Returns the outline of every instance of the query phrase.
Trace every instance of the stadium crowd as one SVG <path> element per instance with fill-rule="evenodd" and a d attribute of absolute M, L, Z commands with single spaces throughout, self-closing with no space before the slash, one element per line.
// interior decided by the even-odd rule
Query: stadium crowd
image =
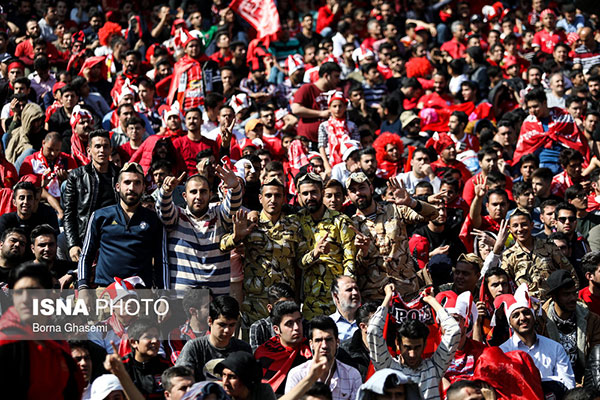
<path fill-rule="evenodd" d="M 171 0 L 163 5 L 145 0 L 6 0 L 0 7 L 0 380 L 6 398 L 55 399 L 359 400 L 404 399 L 600 399 L 600 12 L 591 4 L 560 0 L 508 0 L 488 4 L 482 0 L 233 0 Z M 32 326 L 41 319 L 31 312 L 31 288 L 75 291 L 87 305 L 105 294 L 114 302 L 137 297 L 139 289 L 152 289 L 186 313 L 175 329 L 165 332 L 165 324 L 173 315 L 151 319 L 116 313 L 97 321 L 98 331 L 68 341 L 39 339 Z M 269 21 L 278 33 L 265 37 L 247 14 Z"/>

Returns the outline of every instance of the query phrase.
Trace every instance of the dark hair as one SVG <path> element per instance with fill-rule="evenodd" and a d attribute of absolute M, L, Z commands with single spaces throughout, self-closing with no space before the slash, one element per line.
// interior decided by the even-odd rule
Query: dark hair
<path fill-rule="evenodd" d="M 320 315 L 315 317 L 310 321 L 309 330 L 309 337 L 312 341 L 314 330 L 317 329 L 323 331 L 332 331 L 335 338 L 339 337 L 338 336 L 338 328 L 336 324 L 331 317 Z"/>
<path fill-rule="evenodd" d="M 583 162 L 584 160 L 583 155 L 579 152 L 572 148 L 564 148 L 560 153 L 559 157 L 559 161 L 560 165 L 564 168 L 568 166 L 571 161 L 579 161 Z"/>
<path fill-rule="evenodd" d="M 577 96 L 573 95 L 569 95 L 565 100 L 565 106 L 566 108 L 570 107 L 572 103 L 582 103 L 583 101 L 583 99 L 581 99 Z"/>
<path fill-rule="evenodd" d="M 332 178 L 325 182 L 325 184 L 323 188 L 323 190 L 333 188 L 339 188 L 345 197 L 347 193 L 347 192 L 345 187 L 344 187 L 342 183 L 337 180 Z M 337 278 L 334 284 L 335 288 L 332 286 L 331 291 L 332 289 L 332 293 L 338 293 L 337 292 L 338 288 L 337 285 Z"/>
<path fill-rule="evenodd" d="M 508 273 L 503 269 L 499 267 L 493 267 L 487 270 L 484 276 L 484 284 L 488 284 L 488 279 L 492 276 L 507 276 L 508 278 Z"/>
<path fill-rule="evenodd" d="M 158 330 L 158 326 L 155 322 L 148 318 L 138 318 L 129 325 L 127 329 L 128 338 L 131 340 L 137 340 L 139 341 L 144 334 L 153 328 Z"/>
<path fill-rule="evenodd" d="M 576 183 L 566 189 L 564 199 L 567 202 L 576 198 L 577 198 L 578 194 L 584 190 L 582 185 L 578 183 Z"/>
<path fill-rule="evenodd" d="M 185 378 L 194 378 L 194 374 L 193 370 L 186 366 L 180 365 L 175 365 L 164 370 L 161 376 L 161 380 L 164 391 L 170 391 L 173 386 L 170 379 L 178 377 Z"/>
<path fill-rule="evenodd" d="M 279 161 L 276 160 L 268 162 L 265 166 L 265 172 L 282 171 L 284 171 L 284 167 L 282 163 Z"/>
<path fill-rule="evenodd" d="M 31 81 L 26 77 L 19 77 L 21 78 L 17 78 L 14 82 L 14 84 L 22 84 L 28 88 L 28 89 L 31 88 Z"/>
<path fill-rule="evenodd" d="M 567 242 L 570 248 L 570 242 L 566 234 L 562 232 L 553 232 L 548 238 L 549 241 L 557 240 L 561 240 Z"/>
<path fill-rule="evenodd" d="M 236 299 L 227 295 L 217 297 L 210 303 L 209 312 L 209 316 L 213 321 L 219 318 L 221 315 L 228 319 L 238 319 L 240 311 L 239 305 Z"/>
<path fill-rule="evenodd" d="M 527 153 L 529 154 L 525 154 L 521 159 L 521 165 L 525 164 L 526 163 L 532 162 L 537 166 L 535 167 L 539 167 L 539 157 L 536 155 L 532 153 Z"/>
<path fill-rule="evenodd" d="M 291 286 L 286 283 L 281 282 L 277 282 L 272 285 L 267 289 L 267 295 L 269 304 L 275 304 L 279 299 L 284 298 L 294 298 L 294 291 Z"/>
<path fill-rule="evenodd" d="M 211 149 L 205 149 L 198 152 L 198 153 L 195 158 L 196 163 L 205 158 L 209 158 L 215 155 Z"/>
<path fill-rule="evenodd" d="M 430 182 L 426 181 L 421 181 L 415 185 L 415 189 L 420 188 L 426 188 L 432 191 L 432 192 L 434 191 L 433 186 Z"/>
<path fill-rule="evenodd" d="M 210 294 L 208 299 L 205 296 L 205 291 L 199 288 L 193 288 L 186 290 L 182 301 L 182 305 L 185 312 L 189 319 L 190 316 L 189 311 L 190 308 L 199 308 L 202 306 L 201 302 L 205 300 L 210 300 Z"/>
<path fill-rule="evenodd" d="M 142 56 L 140 52 L 136 50 L 127 50 L 125 54 L 125 58 L 129 56 L 134 56 L 138 61 L 142 61 Z"/>
<path fill-rule="evenodd" d="M 557 205 L 555 211 L 555 218 L 558 219 L 559 211 L 563 210 L 567 210 L 572 212 L 572 213 L 576 215 L 577 213 L 577 211 L 575 207 L 571 204 L 565 203 L 564 202 Z"/>
<path fill-rule="evenodd" d="M 27 235 L 25 230 L 21 228 L 17 227 L 11 227 L 13 228 L 8 228 L 4 230 L 0 236 L 0 242 L 5 242 L 9 235 L 14 234 L 18 234 L 24 236 L 27 240 Z"/>
<path fill-rule="evenodd" d="M 524 97 L 526 106 L 529 101 L 538 101 L 542 104 L 547 102 L 547 97 L 545 92 L 543 88 L 535 88 L 528 92 Z"/>
<path fill-rule="evenodd" d="M 300 400 L 305 400 L 311 397 L 319 398 L 323 398 L 326 400 L 332 400 L 332 394 L 329 385 L 322 382 L 315 382 L 311 387 L 304 395 Z"/>
<path fill-rule="evenodd" d="M 31 231 L 30 238 L 30 243 L 32 244 L 34 243 L 36 238 L 40 236 L 45 236 L 49 235 L 54 237 L 55 241 L 57 238 L 57 234 L 54 228 L 48 224 L 42 224 L 37 226 Z"/>
<path fill-rule="evenodd" d="M 468 123 L 468 117 L 466 113 L 462 111 L 455 111 L 453 112 L 452 112 L 451 116 L 456 116 L 459 121 L 459 123 L 461 123 L 465 125 L 465 127 Z"/>
<path fill-rule="evenodd" d="M 129 103 L 123 103 L 118 106 L 116 112 L 117 110 L 117 115 L 119 115 L 120 116 L 122 112 L 122 109 L 127 107 L 128 109 L 129 107 L 135 110 L 135 108 L 133 104 Z"/>
<path fill-rule="evenodd" d="M 478 160 L 481 162 L 486 155 L 497 155 L 497 151 L 490 145 L 485 145 L 478 151 L 477 156 Z"/>
<path fill-rule="evenodd" d="M 584 273 L 590 273 L 594 274 L 600 265 L 600 251 L 591 251 L 583 256 L 581 260 L 582 269 Z"/>
<path fill-rule="evenodd" d="M 107 130 L 101 129 L 97 129 L 92 131 L 89 135 L 88 146 L 91 145 L 93 139 L 97 137 L 101 137 L 106 139 L 110 141 L 110 134 Z"/>
<path fill-rule="evenodd" d="M 142 126 L 143 127 L 145 126 L 144 122 L 139 116 L 135 115 L 126 120 L 124 124 L 125 128 L 129 127 L 131 125 L 135 125 L 137 124 Z"/>
<path fill-rule="evenodd" d="M 13 289 L 15 285 L 20 279 L 28 277 L 37 280 L 44 289 L 53 289 L 53 278 L 48 267 L 45 263 L 30 262 L 26 262 L 11 270 L 10 272 L 8 285 L 10 289 Z"/>
<path fill-rule="evenodd" d="M 551 169 L 544 167 L 540 167 L 542 168 L 538 168 L 533 172 L 532 177 L 532 179 L 537 178 L 541 179 L 546 182 L 551 182 L 553 178 L 553 173 Z"/>
<path fill-rule="evenodd" d="M 369 301 L 361 305 L 357 310 L 355 316 L 357 326 L 361 323 L 368 323 L 371 315 L 376 311 L 378 307 L 377 303 L 373 301 Z"/>
<path fill-rule="evenodd" d="M 428 327 L 422 322 L 418 320 L 407 320 L 401 325 L 398 331 L 400 341 L 403 336 L 409 339 L 423 339 L 424 343 L 426 341 L 429 333 Z"/>
<path fill-rule="evenodd" d="M 367 73 L 372 69 L 377 69 L 377 63 L 375 62 L 371 62 L 373 63 L 364 64 L 360 66 L 360 71 L 362 74 L 366 74 Z"/>
<path fill-rule="evenodd" d="M 218 93 L 214 92 L 210 92 L 205 96 L 204 100 L 204 104 L 206 108 L 215 108 L 222 104 L 224 100 L 224 96 Z"/>
<path fill-rule="evenodd" d="M 506 180 L 506 176 L 499 171 L 495 170 L 493 170 L 488 173 L 487 180 L 488 184 L 504 184 L 505 186 Z"/>
<path fill-rule="evenodd" d="M 325 76 L 325 74 L 332 74 L 333 72 L 337 72 L 341 73 L 342 72 L 341 68 L 337 63 L 331 62 L 325 62 L 327 63 L 323 63 L 319 69 L 319 73 L 318 74 L 319 78 L 321 78 Z"/>
<path fill-rule="evenodd" d="M 600 169 L 596 168 L 589 174 L 591 182 L 597 182 L 600 177 Z"/>
<path fill-rule="evenodd" d="M 360 150 L 360 156 L 367 155 L 377 156 L 376 155 L 376 150 L 371 146 Z"/>
<path fill-rule="evenodd" d="M 13 199 L 16 199 L 17 193 L 19 190 L 23 190 L 27 191 L 32 192 L 34 196 L 37 194 L 37 189 L 35 185 L 32 183 L 27 181 L 25 182 L 19 182 L 14 186 L 13 191 Z"/>
<path fill-rule="evenodd" d="M 152 89 L 155 90 L 155 84 L 153 80 L 145 76 L 143 76 L 138 79 L 138 86 L 144 85 L 144 86 Z"/>
<path fill-rule="evenodd" d="M 530 183 L 523 181 L 519 181 L 514 184 L 512 189 L 513 195 L 516 201 L 516 199 L 527 191 L 532 190 L 532 186 Z"/>
<path fill-rule="evenodd" d="M 447 391 L 447 398 L 450 399 L 453 395 L 459 396 L 462 389 L 466 388 L 479 389 L 480 389 L 480 387 L 476 382 L 468 380 L 459 380 L 450 385 Z"/>
<path fill-rule="evenodd" d="M 47 56 L 43 55 L 40 55 L 35 58 L 33 65 L 35 70 L 47 71 L 50 67 L 49 61 Z"/>
<path fill-rule="evenodd" d="M 507 192 L 503 189 L 493 189 L 488 192 L 488 200 L 489 202 L 489 198 L 493 195 L 499 195 L 504 197 L 507 202 L 509 201 Z"/>
<path fill-rule="evenodd" d="M 556 200 L 552 199 L 549 199 L 544 201 L 540 204 L 539 208 L 543 213 L 543 210 L 547 207 L 555 207 L 559 204 Z"/>
<path fill-rule="evenodd" d="M 576 387 L 566 392 L 562 400 L 592 400 L 596 399 L 599 395 L 598 391 L 594 389 L 583 387 Z M 569 3 L 565 5 L 572 5 L 572 3 Z"/>
<path fill-rule="evenodd" d="M 300 312 L 300 308 L 296 302 L 292 301 L 282 301 L 275 304 L 272 310 L 270 315 L 273 326 L 279 326 L 284 316 L 296 313 L 296 312 Z"/>

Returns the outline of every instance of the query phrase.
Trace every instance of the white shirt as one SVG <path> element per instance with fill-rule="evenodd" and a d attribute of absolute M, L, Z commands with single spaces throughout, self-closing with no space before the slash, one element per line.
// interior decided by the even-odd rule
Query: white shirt
<path fill-rule="evenodd" d="M 351 172 L 348 170 L 344 161 L 341 162 L 337 164 L 332 168 L 331 179 L 335 179 L 341 183 L 345 188 L 345 183 L 346 179 L 350 176 Z"/>
<path fill-rule="evenodd" d="M 362 379 L 360 373 L 355 368 L 336 360 L 336 369 L 331 378 L 329 386 L 332 393 L 332 400 L 355 400 L 359 388 L 362 383 Z M 308 375 L 313 360 L 311 359 L 300 365 L 291 369 L 288 374 L 285 389 L 286 394 L 295 387 L 302 379 Z"/>
<path fill-rule="evenodd" d="M 569 389 L 575 388 L 575 379 L 570 360 L 566 352 L 560 344 L 546 337 L 536 334 L 536 340 L 533 346 L 529 347 L 523 343 L 517 334 L 512 334 L 514 335 L 499 347 L 506 353 L 510 351 L 519 350 L 526 352 L 533 358 L 534 363 L 540 372 L 543 381 L 551 380 L 561 382 Z"/>

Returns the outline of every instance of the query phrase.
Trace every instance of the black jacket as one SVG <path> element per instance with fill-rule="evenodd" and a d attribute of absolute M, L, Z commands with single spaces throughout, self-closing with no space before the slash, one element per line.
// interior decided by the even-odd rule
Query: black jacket
<path fill-rule="evenodd" d="M 69 249 L 75 246 L 82 246 L 86 231 L 88 222 L 92 212 L 96 210 L 96 201 L 98 197 L 99 177 L 97 172 L 91 163 L 71 171 L 67 180 L 66 187 L 62 194 L 62 200 L 64 212 L 64 218 L 63 222 L 65 235 Z M 118 169 L 114 164 L 109 163 L 109 171 L 113 178 L 113 184 L 118 174 Z M 116 203 L 116 197 L 114 203 Z"/>
<path fill-rule="evenodd" d="M 361 330 L 357 329 L 351 338 L 345 340 L 341 343 L 337 358 L 340 361 L 357 369 L 360 373 L 364 382 L 365 380 L 369 365 L 370 364 L 369 351 L 364 345 L 362 339 Z"/>
<path fill-rule="evenodd" d="M 160 355 L 147 362 L 142 363 L 135 360 L 133 351 L 123 358 L 124 365 L 133 382 L 146 399 L 164 399 L 164 389 L 161 382 L 161 376 L 164 371 L 165 370 L 170 367 L 170 363 Z"/>

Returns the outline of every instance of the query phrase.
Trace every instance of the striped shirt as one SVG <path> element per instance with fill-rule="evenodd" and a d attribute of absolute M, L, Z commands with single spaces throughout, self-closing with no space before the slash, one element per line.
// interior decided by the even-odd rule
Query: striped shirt
<path fill-rule="evenodd" d="M 583 71 L 586 75 L 592 67 L 600 63 L 600 44 L 596 43 L 596 47 L 595 51 L 589 49 L 584 45 L 579 46 L 575 50 L 575 54 L 573 58 L 573 64 L 582 64 Z"/>
<path fill-rule="evenodd" d="M 388 307 L 380 306 L 370 319 L 367 332 L 367 338 L 371 360 L 375 370 L 390 368 L 399 370 L 414 382 L 419 382 L 419 387 L 424 400 L 435 399 L 440 399 L 439 383 L 453 359 L 460 339 L 460 329 L 458 323 L 443 308 L 436 314 L 441 321 L 441 329 L 443 333 L 440 344 L 431 358 L 424 359 L 417 369 L 413 369 L 401 363 L 401 361 L 392 357 L 389 352 L 383 333 Z"/>
<path fill-rule="evenodd" d="M 210 205 L 208 210 L 202 217 L 195 217 L 187 207 L 183 209 L 174 205 L 171 194 L 166 195 L 160 188 L 156 209 L 159 217 L 167 229 L 168 235 L 167 242 L 170 284 L 171 289 L 184 290 L 202 285 L 211 289 L 215 295 L 229 294 L 230 280 L 230 254 L 221 252 L 219 246 L 221 237 L 230 229 L 232 215 L 241 207 L 242 197 L 241 189 L 239 185 L 235 189 L 228 190 L 224 200 L 220 203 Z"/>

